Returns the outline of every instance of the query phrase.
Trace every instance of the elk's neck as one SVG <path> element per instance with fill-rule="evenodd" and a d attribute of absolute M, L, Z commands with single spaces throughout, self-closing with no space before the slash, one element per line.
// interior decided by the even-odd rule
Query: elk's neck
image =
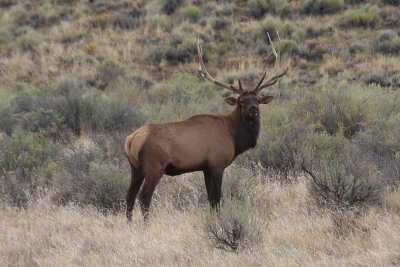
<path fill-rule="evenodd" d="M 230 114 L 231 126 L 231 130 L 235 140 L 235 152 L 236 156 L 246 151 L 251 148 L 255 148 L 259 134 L 260 126 L 260 121 L 259 117 L 253 118 L 252 119 L 246 118 L 241 117 L 240 107 L 236 107 L 236 109 Z"/>

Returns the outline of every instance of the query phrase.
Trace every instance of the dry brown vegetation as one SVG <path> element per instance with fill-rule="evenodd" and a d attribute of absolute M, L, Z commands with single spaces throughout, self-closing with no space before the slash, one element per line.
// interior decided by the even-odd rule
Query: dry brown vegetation
<path fill-rule="evenodd" d="M 400 264 L 400 41 L 399 0 L 310 0 L 288 1 L 262 0 L 201 1 L 181 0 L 92 0 L 5 0 L 0 2 L 0 266 L 153 265 L 178 265 L 363 266 L 394 266 Z M 228 110 L 221 98 L 227 94 L 198 77 L 196 52 L 197 38 L 201 39 L 210 73 L 219 80 L 230 83 L 239 76 L 246 88 L 251 87 L 266 67 L 270 67 L 268 33 L 282 52 L 282 61 L 290 68 L 286 77 L 266 93 L 275 96 L 275 102 L 261 109 L 261 129 L 257 147 L 242 156 L 228 169 L 223 182 L 223 203 L 221 217 L 209 213 L 203 177 L 197 173 L 175 177 L 163 177 L 156 191 L 149 225 L 143 224 L 139 211 L 135 210 L 132 224 L 128 225 L 124 216 L 124 200 L 129 183 L 129 166 L 122 148 L 126 135 L 145 123 L 183 119 L 198 113 L 216 113 Z M 281 42 L 277 40 L 275 29 L 279 31 Z"/>
<path fill-rule="evenodd" d="M 0 252 L 1 266 L 48 266 L 105 265 L 109 266 L 134 265 L 154 265 L 237 266 L 247 265 L 292 266 L 296 265 L 317 266 L 357 265 L 368 266 L 394 266 L 399 264 L 400 228 L 400 192 L 393 192 L 387 195 L 384 207 L 380 209 L 372 209 L 357 219 L 349 212 L 345 215 L 346 232 L 342 234 L 328 212 L 321 210 L 312 200 L 308 194 L 305 179 L 301 178 L 295 183 L 286 186 L 276 182 L 268 182 L 265 176 L 265 183 L 257 185 L 253 190 L 257 207 L 255 212 L 265 220 L 261 234 L 263 242 L 245 249 L 237 253 L 217 248 L 203 225 L 209 209 L 205 204 L 201 205 L 189 204 L 185 211 L 174 209 L 173 191 L 167 188 L 165 196 L 156 197 L 156 205 L 149 225 L 144 224 L 139 213 L 135 214 L 132 224 L 127 224 L 124 214 L 105 215 L 92 208 L 82 208 L 72 205 L 60 207 L 52 205 L 46 198 L 31 203 L 25 211 L 6 206 L 1 207 L 1 234 L 0 239 L 2 246 Z M 201 177 L 186 174 L 183 180 L 175 181 L 181 188 Z M 161 182 L 164 189 L 172 182 L 169 178 Z M 204 194 L 201 188 L 196 190 L 193 194 Z"/>

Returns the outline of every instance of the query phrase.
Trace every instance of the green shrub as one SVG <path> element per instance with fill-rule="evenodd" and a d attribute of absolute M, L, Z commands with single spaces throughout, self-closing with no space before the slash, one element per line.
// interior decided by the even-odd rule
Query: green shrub
<path fill-rule="evenodd" d="M 354 89 L 343 86 L 331 86 L 316 92 L 307 92 L 296 104 L 296 112 L 309 124 L 314 125 L 315 131 L 325 131 L 331 134 L 335 134 L 341 129 L 343 129 L 345 136 L 350 138 L 351 137 L 362 129 L 363 124 L 366 120 L 368 108 L 364 104 L 362 98 L 358 96 Z"/>
<path fill-rule="evenodd" d="M 302 149 L 307 141 L 313 130 L 310 126 L 306 125 L 304 121 L 300 119 L 295 119 L 287 107 L 277 107 L 272 111 L 268 112 L 268 114 L 263 114 L 264 118 L 262 124 L 263 128 L 260 133 L 255 155 L 263 167 L 269 170 L 282 174 L 287 178 L 291 174 L 296 174 L 296 166 L 297 156 L 301 153 Z"/>
<path fill-rule="evenodd" d="M 328 52 L 328 50 L 323 42 L 319 41 L 316 39 L 309 39 L 308 41 L 307 39 L 305 46 L 298 47 L 298 49 L 296 49 L 296 53 L 301 57 L 311 61 L 320 61 L 322 60 L 324 55 Z"/>
<path fill-rule="evenodd" d="M 262 21 L 260 28 L 255 28 L 257 29 L 253 32 L 258 40 L 269 43 L 268 34 L 270 35 L 272 41 L 276 41 L 278 37 L 277 32 L 278 30 L 280 38 L 293 39 L 297 40 L 302 33 L 301 29 L 292 21 L 281 21 L 279 18 L 268 17 Z"/>
<path fill-rule="evenodd" d="M 307 14 L 322 15 L 335 13 L 343 9 L 344 7 L 344 0 L 306 0 L 303 6 L 303 12 Z"/>
<path fill-rule="evenodd" d="M 8 43 L 12 40 L 12 36 L 11 35 L 7 29 L 3 27 L 0 27 L 0 44 L 4 44 Z"/>
<path fill-rule="evenodd" d="M 341 132 L 333 136 L 322 133 L 323 134 L 314 134 L 308 149 L 303 152 L 303 160 L 300 164 L 302 169 L 311 176 L 310 191 L 312 196 L 321 204 L 326 205 L 334 210 L 348 209 L 353 207 L 369 205 L 380 204 L 382 197 L 381 190 L 383 186 L 383 182 L 380 172 L 374 162 L 369 158 L 354 144 L 345 138 Z"/>
<path fill-rule="evenodd" d="M 367 84 L 375 84 L 386 87 L 389 86 L 390 86 L 390 81 L 388 75 L 389 75 L 387 71 L 380 69 L 367 74 L 364 77 L 364 82 Z"/>
<path fill-rule="evenodd" d="M 255 214 L 249 202 L 239 202 L 232 199 L 226 199 L 221 207 L 219 215 L 207 213 L 204 224 L 205 231 L 214 242 L 218 248 L 234 251 L 238 251 L 259 246 L 262 244 L 262 232 L 265 227 L 265 223 Z"/>
<path fill-rule="evenodd" d="M 165 14 L 170 15 L 174 13 L 179 7 L 183 5 L 184 1 L 182 0 L 159 0 L 159 6 L 161 6 L 161 9 Z"/>
<path fill-rule="evenodd" d="M 80 113 L 79 120 L 82 129 L 85 129 L 92 133 L 101 132 L 110 132 L 127 129 L 133 129 L 142 123 L 140 117 L 128 101 L 115 97 L 109 97 L 103 94 L 95 93 L 84 97 L 80 100 L 79 109 Z"/>
<path fill-rule="evenodd" d="M 25 206 L 28 201 L 28 195 L 26 189 L 26 183 L 22 183 L 18 178 L 16 173 L 12 172 L 0 172 L 0 202 L 6 203 L 10 205 L 20 207 Z"/>
<path fill-rule="evenodd" d="M 107 59 L 109 60 L 106 60 L 97 67 L 96 82 L 97 82 L 96 86 L 100 89 L 103 90 L 111 83 L 117 80 L 117 79 L 125 74 L 125 66 L 119 62 L 115 60 L 111 59 Z"/>
<path fill-rule="evenodd" d="M 275 14 L 280 14 L 287 10 L 287 5 L 286 1 L 272 0 L 249 0 L 247 3 L 247 7 L 249 11 L 250 16 L 256 19 L 259 19 L 263 17 L 266 13 Z"/>
<path fill-rule="evenodd" d="M 28 184 L 32 184 L 39 187 L 44 187 L 51 183 L 53 175 L 56 169 L 55 160 L 59 150 L 59 145 L 50 140 L 42 138 L 30 133 L 16 132 L 10 137 L 3 138 L 0 144 L 2 152 L 0 156 L 0 166 L 1 172 L 14 172 L 20 175 L 21 186 Z"/>
<path fill-rule="evenodd" d="M 55 189 L 58 193 L 56 200 L 62 203 L 74 202 L 80 205 L 92 205 L 104 212 L 121 210 L 129 184 L 129 167 L 124 164 L 119 160 L 115 161 L 114 156 L 109 154 L 108 149 L 94 140 L 88 140 L 88 144 L 71 144 L 59 159 L 60 161 L 61 173 L 58 178 Z"/>
<path fill-rule="evenodd" d="M 343 19 L 342 25 L 346 27 L 368 27 L 375 28 L 379 26 L 381 22 L 381 19 L 379 15 L 379 8 L 375 5 L 367 5 L 363 7 L 355 10 L 349 10 L 345 12 Z"/>
<path fill-rule="evenodd" d="M 41 35 L 36 31 L 32 29 L 30 29 L 18 38 L 18 42 L 24 49 L 35 50 L 38 46 L 41 43 L 42 39 Z"/>
<path fill-rule="evenodd" d="M 200 17 L 200 10 L 197 6 L 193 5 L 189 5 L 184 7 L 183 6 L 180 10 L 180 13 L 183 18 L 192 22 L 197 22 Z"/>
<path fill-rule="evenodd" d="M 389 54 L 400 54 L 400 36 L 398 36 L 397 32 L 396 32 L 392 30 L 385 30 L 380 32 L 378 36 L 372 43 L 374 50 L 382 53 Z"/>

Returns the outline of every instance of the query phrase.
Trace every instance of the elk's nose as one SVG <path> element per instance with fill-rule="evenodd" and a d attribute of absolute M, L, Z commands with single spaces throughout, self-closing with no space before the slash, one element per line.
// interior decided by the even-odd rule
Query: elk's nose
<path fill-rule="evenodd" d="M 258 113 L 258 107 L 255 105 L 253 105 L 249 107 L 249 112 L 252 113 Z"/>

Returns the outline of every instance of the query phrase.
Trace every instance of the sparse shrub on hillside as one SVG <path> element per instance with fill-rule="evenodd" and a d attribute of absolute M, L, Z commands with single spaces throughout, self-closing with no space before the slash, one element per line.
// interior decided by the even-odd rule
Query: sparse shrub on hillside
<path fill-rule="evenodd" d="M 296 104 L 295 109 L 298 115 L 301 115 L 307 123 L 313 125 L 316 131 L 325 131 L 331 134 L 335 134 L 341 129 L 343 130 L 346 137 L 350 138 L 362 129 L 362 126 L 366 119 L 367 113 L 367 109 L 361 97 L 358 97 L 354 91 L 346 87 L 331 86 L 323 89 L 319 92 L 307 92 Z"/>
<path fill-rule="evenodd" d="M 294 119 L 290 113 L 290 110 L 286 107 L 276 107 L 265 114 L 263 114 L 262 123 L 263 128 L 261 131 L 255 154 L 256 158 L 264 168 L 280 173 L 286 177 L 296 172 L 296 158 L 299 153 L 301 153 L 302 148 L 313 131 L 312 127 L 306 125 L 304 121 L 300 119 Z"/>
<path fill-rule="evenodd" d="M 129 184 L 129 175 L 127 166 L 120 166 L 120 160 L 115 161 L 114 157 L 107 148 L 96 142 L 96 140 L 86 140 L 80 144 L 76 143 L 68 146 L 67 150 L 60 156 L 60 163 L 61 173 L 58 178 L 56 190 L 58 191 L 54 199 L 61 203 L 74 202 L 81 205 L 92 205 L 104 212 L 111 211 L 118 211 L 122 206 L 123 199 L 125 198 L 127 189 Z M 112 147 L 117 144 L 110 143 L 107 147 Z"/>
<path fill-rule="evenodd" d="M 382 114 L 377 118 L 373 126 L 357 135 L 355 140 L 366 152 L 364 153 L 370 153 L 374 162 L 379 168 L 387 182 L 392 183 L 400 180 L 400 162 L 398 157 L 400 154 L 400 114 L 395 112 L 387 118 Z M 393 104 L 389 102 L 385 104 Z"/>
<path fill-rule="evenodd" d="M 375 28 L 379 26 L 381 22 L 381 19 L 379 15 L 379 8 L 375 5 L 367 5 L 363 7 L 355 10 L 350 10 L 346 11 L 343 17 L 343 19 L 342 26 L 347 27 L 368 27 Z"/>
<path fill-rule="evenodd" d="M 307 14 L 322 15 L 336 13 L 343 9 L 344 7 L 344 0 L 306 0 L 303 6 L 303 12 Z"/>
<path fill-rule="evenodd" d="M 167 50 L 164 55 L 164 57 L 168 62 L 169 64 L 173 65 L 177 65 L 183 63 L 187 63 L 194 59 L 195 55 L 196 57 L 197 45 L 195 39 L 183 39 L 177 36 L 177 37 L 172 40 L 170 44 L 170 46 Z"/>
<path fill-rule="evenodd" d="M 46 188 L 52 183 L 55 173 L 57 173 L 57 166 L 55 161 L 59 150 L 59 145 L 52 141 L 31 133 L 17 132 L 19 133 L 13 133 L 11 137 L 1 137 L 0 144 L 0 148 L 2 152 L 0 155 L 0 177 L 5 178 L 0 184 L 0 192 L 4 193 L 2 197 L 16 202 L 11 204 L 17 204 L 26 198 L 25 190 L 30 189 L 31 193 L 35 193 L 35 189 Z"/>
<path fill-rule="evenodd" d="M 400 37 L 395 31 L 391 30 L 383 30 L 385 31 L 381 31 L 375 40 L 373 40 L 372 44 L 375 51 L 381 52 L 387 54 L 400 54 Z"/>
<path fill-rule="evenodd" d="M 139 21 L 129 14 L 130 13 L 124 12 L 117 12 L 119 13 L 114 13 L 111 19 L 111 22 L 114 28 L 116 29 L 127 30 L 136 28 L 139 24 Z"/>
<path fill-rule="evenodd" d="M 293 39 L 297 40 L 300 35 L 302 35 L 301 29 L 295 24 L 291 21 L 284 21 L 284 22 L 279 19 L 271 17 L 267 17 L 266 19 L 262 21 L 261 26 L 259 30 L 259 33 L 255 32 L 255 34 L 261 35 L 255 38 L 259 38 L 268 43 L 269 42 L 268 33 L 272 41 L 276 41 L 278 38 L 277 30 L 278 31 L 280 38 Z"/>
<path fill-rule="evenodd" d="M 364 80 L 366 84 L 375 84 L 386 87 L 391 85 L 390 84 L 389 75 L 387 71 L 385 70 L 380 69 L 376 70 L 372 71 L 374 72 L 369 73 L 364 76 Z"/>
<path fill-rule="evenodd" d="M 159 3 L 158 3 L 161 8 L 161 9 L 165 14 L 170 15 L 174 13 L 177 9 L 183 5 L 184 1 L 182 0 L 158 0 Z"/>
<path fill-rule="evenodd" d="M 384 3 L 395 6 L 400 6 L 400 0 L 383 0 Z"/>
<path fill-rule="evenodd" d="M 272 0 L 249 0 L 247 3 L 247 7 L 249 11 L 250 16 L 251 16 L 256 19 L 260 19 L 261 18 L 266 14 L 280 14 L 287 10 L 287 5 L 286 1 Z"/>
<path fill-rule="evenodd" d="M 80 118 L 81 128 L 82 128 L 92 133 L 107 132 L 112 132 L 125 129 L 133 129 L 142 123 L 142 118 L 131 104 L 126 100 L 122 100 L 116 97 L 109 97 L 103 94 L 95 93 L 86 96 L 81 99 L 80 106 L 81 113 Z"/>
<path fill-rule="evenodd" d="M 115 60 L 109 59 L 104 62 L 98 66 L 97 70 L 96 79 L 97 83 L 96 85 L 99 89 L 103 90 L 111 83 L 115 81 L 121 76 L 126 73 L 125 72 L 125 67 L 119 62 Z"/>
<path fill-rule="evenodd" d="M 180 10 L 180 13 L 183 18 L 192 22 L 197 22 L 200 17 L 200 10 L 197 6 L 193 5 L 189 5 L 184 7 L 183 6 Z"/>
<path fill-rule="evenodd" d="M 0 45 L 3 44 L 9 43 L 12 39 L 12 37 L 10 33 L 6 28 L 2 27 L 0 27 Z"/>
<path fill-rule="evenodd" d="M 32 50 L 32 51 L 36 50 L 38 46 L 42 41 L 42 36 L 36 31 L 32 29 L 30 29 L 23 34 L 17 39 L 18 43 L 22 46 L 23 49 Z"/>
<path fill-rule="evenodd" d="M 89 22 L 89 23 L 91 27 L 105 29 L 109 24 L 112 19 L 112 13 L 106 12 L 95 15 Z"/>
<path fill-rule="evenodd" d="M 353 144 L 340 133 L 332 136 L 323 133 L 321 134 L 315 134 L 311 140 L 310 148 L 302 153 L 305 158 L 300 164 L 301 168 L 311 177 L 310 187 L 312 196 L 321 204 L 333 209 L 348 209 L 353 207 L 378 204 L 381 202 L 382 197 L 381 190 L 383 185 L 380 172 L 375 164 Z"/>
<path fill-rule="evenodd" d="M 307 40 L 305 45 L 299 46 L 296 52 L 299 56 L 308 60 L 313 61 L 318 61 L 322 60 L 324 55 L 328 52 L 328 50 L 324 44 L 316 39 L 309 39 L 311 40 Z"/>
<path fill-rule="evenodd" d="M 204 229 L 214 243 L 219 248 L 231 251 L 239 251 L 256 247 L 261 245 L 262 241 L 262 232 L 265 227 L 265 223 L 259 217 L 254 214 L 254 210 L 251 206 L 249 202 L 239 202 L 233 199 L 226 199 L 221 207 L 221 210 L 218 216 L 215 214 L 207 214 L 204 220 Z"/>
<path fill-rule="evenodd" d="M 15 118 L 13 118 L 12 111 L 12 109 L 9 104 L 3 103 L 2 104 L 0 107 L 0 132 L 1 132 L 5 133 L 10 136 L 12 134 L 13 128 L 15 124 Z"/>
<path fill-rule="evenodd" d="M 23 207 L 28 202 L 28 198 L 27 185 L 17 178 L 17 173 L 13 172 L 0 172 L 0 203 L 6 203 L 12 206 Z"/>
<path fill-rule="evenodd" d="M 227 29 L 230 24 L 230 20 L 224 17 L 220 18 L 215 18 L 212 22 L 212 26 L 215 31 L 219 31 L 222 30 Z"/>

